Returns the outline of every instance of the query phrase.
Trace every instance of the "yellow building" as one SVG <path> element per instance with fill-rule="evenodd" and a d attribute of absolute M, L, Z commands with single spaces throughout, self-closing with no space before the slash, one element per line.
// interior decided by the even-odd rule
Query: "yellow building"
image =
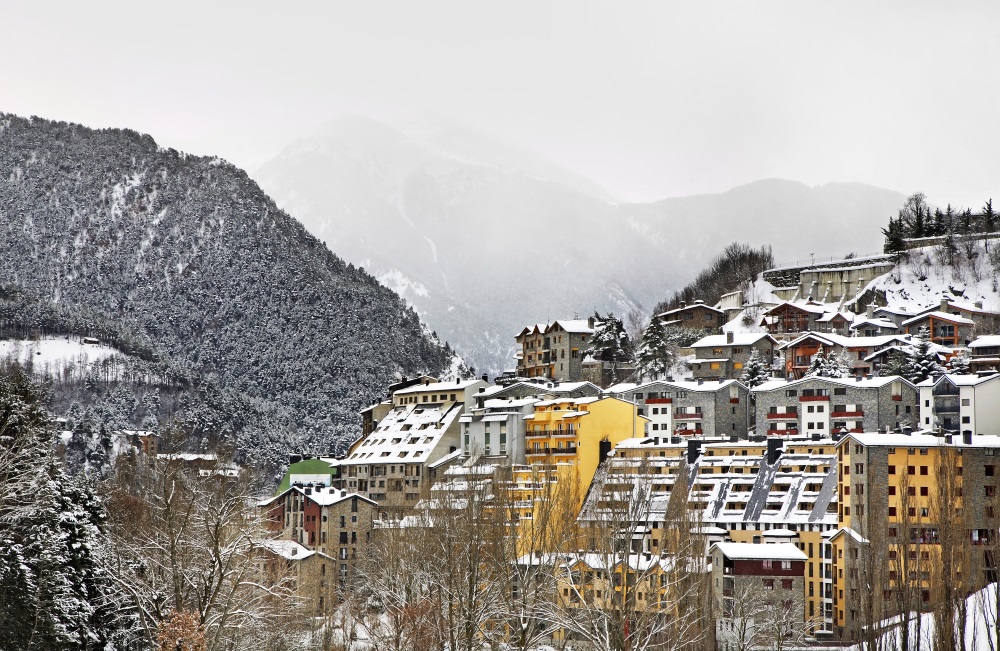
<path fill-rule="evenodd" d="M 838 497 L 838 530 L 829 538 L 832 548 L 834 625 L 837 636 L 845 640 L 860 640 L 866 627 L 906 610 L 928 610 L 980 588 L 997 579 L 998 531 L 1000 524 L 1000 437 L 989 435 L 948 436 L 864 433 L 847 435 L 837 446 Z"/>

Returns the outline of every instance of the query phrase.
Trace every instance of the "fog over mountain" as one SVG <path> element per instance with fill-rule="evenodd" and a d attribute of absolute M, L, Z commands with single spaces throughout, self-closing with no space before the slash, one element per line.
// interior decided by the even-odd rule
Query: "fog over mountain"
<path fill-rule="evenodd" d="M 612 309 L 620 315 L 634 306 L 647 311 L 659 300 L 694 277 L 729 240 L 773 245 L 777 260 L 873 252 L 881 247 L 879 227 L 903 202 L 902 194 L 859 184 L 830 184 L 814 188 L 784 180 L 759 181 L 719 194 L 674 198 L 647 204 L 622 203 L 597 184 L 534 153 L 429 117 L 394 127 L 364 118 L 344 115 L 293 144 L 252 174 L 264 190 L 339 256 L 361 266 L 409 301 L 424 320 L 479 369 L 493 373 L 512 366 L 513 336 L 524 324 Z M 841 225 L 833 235 L 822 225 L 832 219 Z"/>

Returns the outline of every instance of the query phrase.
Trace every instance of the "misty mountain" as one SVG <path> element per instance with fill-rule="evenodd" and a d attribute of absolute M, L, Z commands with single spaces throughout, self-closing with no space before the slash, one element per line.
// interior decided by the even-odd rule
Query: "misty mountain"
<path fill-rule="evenodd" d="M 539 156 L 464 129 L 426 118 L 397 128 L 364 118 L 343 116 L 294 143 L 254 173 L 254 177 L 277 202 L 337 254 L 369 271 L 411 303 L 426 322 L 477 366 L 492 373 L 513 366 L 514 335 L 526 324 L 609 309 L 621 314 L 636 306 L 645 311 L 693 278 L 728 242 L 771 243 L 778 260 L 876 250 L 882 246 L 878 228 L 904 201 L 900 194 L 856 184 L 832 184 L 815 188 L 789 181 L 761 181 L 720 194 L 672 199 L 646 204 L 619 203 L 598 185 Z"/>
<path fill-rule="evenodd" d="M 0 286 L 15 287 L 58 304 L 82 307 L 128 325 L 198 377 L 248 402 L 244 439 L 237 442 L 246 453 L 258 455 L 261 436 L 322 451 L 333 448 L 360 432 L 357 411 L 383 395 L 386 385 L 400 374 L 440 373 L 454 362 L 453 355 L 434 340 L 403 300 L 363 271 L 337 257 L 271 201 L 243 171 L 219 159 L 190 156 L 158 147 L 151 137 L 128 130 L 93 130 L 67 123 L 0 115 Z"/>

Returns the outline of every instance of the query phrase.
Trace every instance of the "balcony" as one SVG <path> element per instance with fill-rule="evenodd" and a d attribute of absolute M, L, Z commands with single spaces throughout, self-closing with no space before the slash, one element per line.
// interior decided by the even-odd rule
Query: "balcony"
<path fill-rule="evenodd" d="M 798 435 L 798 428 L 778 429 L 774 428 L 770 428 L 766 430 L 768 435 L 793 436 Z"/>
<path fill-rule="evenodd" d="M 672 398 L 645 398 L 645 404 L 672 404 Z"/>
<path fill-rule="evenodd" d="M 563 448 L 541 447 L 536 449 L 534 448 L 527 448 L 525 453 L 529 456 L 558 455 L 569 455 L 576 454 L 577 449 L 575 445 Z"/>
<path fill-rule="evenodd" d="M 903 397 L 902 395 L 895 395 L 895 394 L 891 396 L 891 399 L 894 401 L 902 401 Z"/>
<path fill-rule="evenodd" d="M 797 419 L 799 414 L 797 409 L 784 412 L 770 412 L 766 414 L 766 419 L 771 420 L 790 420 Z"/>
<path fill-rule="evenodd" d="M 808 402 L 825 401 L 829 402 L 831 398 L 829 395 L 813 395 L 807 396 L 803 395 L 805 396 L 800 396 L 799 401 L 802 402 Z"/>
<path fill-rule="evenodd" d="M 678 429 L 674 430 L 674 434 L 677 435 L 685 436 L 700 435 L 704 433 L 701 427 L 693 429 Z"/>
<path fill-rule="evenodd" d="M 673 414 L 674 420 L 699 420 L 703 418 L 703 415 L 700 411 L 695 413 L 677 413 Z"/>
<path fill-rule="evenodd" d="M 831 418 L 863 418 L 863 411 L 833 411 L 830 415 Z"/>

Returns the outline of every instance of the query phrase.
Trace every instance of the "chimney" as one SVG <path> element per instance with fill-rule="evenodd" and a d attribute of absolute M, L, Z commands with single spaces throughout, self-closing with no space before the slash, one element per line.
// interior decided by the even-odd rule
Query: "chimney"
<path fill-rule="evenodd" d="M 347 491 L 345 490 L 341 490 L 341 496 L 342 498 L 347 496 Z"/>
<path fill-rule="evenodd" d="M 487 374 L 483 374 L 481 377 L 482 381 L 488 383 L 488 376 Z"/>
<path fill-rule="evenodd" d="M 680 302 L 680 308 L 685 308 L 687 305 L 686 301 L 682 300 Z"/>
<path fill-rule="evenodd" d="M 946 298 L 942 298 L 940 304 L 939 311 L 944 313 L 948 313 L 950 306 Z"/>
<path fill-rule="evenodd" d="M 593 329 L 595 326 L 595 322 L 594 317 L 590 316 L 592 317 L 587 318 L 588 328 Z"/>
<path fill-rule="evenodd" d="M 783 440 L 776 438 L 767 439 L 767 461 L 769 465 L 773 465 L 777 460 L 781 453 L 783 445 Z"/>
<path fill-rule="evenodd" d="M 734 332 L 730 331 L 726 333 L 726 338 L 727 344 L 733 344 L 734 342 Z"/>
<path fill-rule="evenodd" d="M 977 301 L 975 302 L 974 303 L 974 307 L 976 307 L 978 309 L 982 309 L 983 307 L 983 302 L 981 301 Z"/>
<path fill-rule="evenodd" d="M 702 378 L 698 378 L 697 380 L 697 384 L 699 385 L 703 385 L 704 383 L 704 379 Z"/>
<path fill-rule="evenodd" d="M 701 454 L 701 447 L 702 443 L 700 441 L 688 440 L 687 461 L 689 464 L 695 462 Z"/>

